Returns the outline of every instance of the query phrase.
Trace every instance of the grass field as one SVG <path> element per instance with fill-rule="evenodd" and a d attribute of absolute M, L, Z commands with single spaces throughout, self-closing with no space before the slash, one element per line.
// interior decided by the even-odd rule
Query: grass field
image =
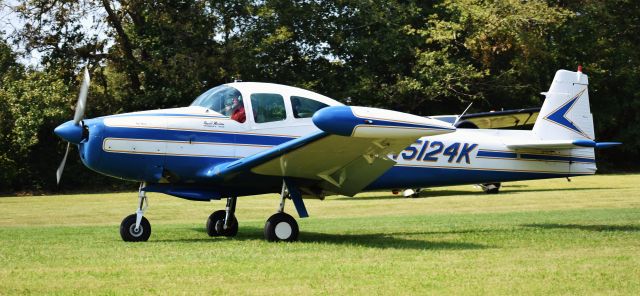
<path fill-rule="evenodd" d="M 193 202 L 150 193 L 150 207 L 147 214 L 153 229 L 150 241 L 145 243 L 123 243 L 118 232 L 120 220 L 135 210 L 136 193 L 0 198 L 0 294 L 277 294 L 284 295 L 307 294 L 519 294 L 640 295 L 640 175 L 606 175 L 574 178 L 570 184 L 565 179 L 506 183 L 499 195 L 485 195 L 471 185 L 429 189 L 416 199 L 406 199 L 383 192 L 362 194 L 354 198 L 330 197 L 323 201 L 309 200 L 306 204 L 312 218 L 298 220 L 301 228 L 300 241 L 295 243 L 268 243 L 263 240 L 262 228 L 267 217 L 274 213 L 278 203 L 276 194 L 238 199 L 239 235 L 234 238 L 209 238 L 204 231 L 205 220 L 212 210 L 224 208 L 224 200 L 208 203 Z M 290 202 L 286 211 L 295 214 Z"/>

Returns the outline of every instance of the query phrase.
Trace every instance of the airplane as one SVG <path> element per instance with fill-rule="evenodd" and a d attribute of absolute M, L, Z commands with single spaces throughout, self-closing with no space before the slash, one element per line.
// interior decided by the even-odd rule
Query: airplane
<path fill-rule="evenodd" d="M 239 225 L 235 214 L 237 197 L 268 193 L 280 193 L 278 210 L 264 224 L 264 237 L 270 242 L 297 241 L 300 230 L 295 219 L 284 211 L 285 200 L 291 200 L 300 218 L 309 217 L 304 199 L 336 194 L 351 196 L 366 191 L 484 183 L 591 175 L 596 172 L 595 150 L 622 144 L 617 142 L 596 142 L 588 94 L 588 78 L 579 68 L 577 72 L 558 70 L 531 130 L 517 130 L 458 128 L 448 121 L 377 108 L 345 105 L 321 94 L 294 87 L 269 83 L 237 82 L 217 86 L 201 94 L 187 107 L 126 113 L 88 119 L 83 119 L 90 78 L 86 68 L 73 119 L 56 127 L 54 132 L 68 143 L 66 153 L 55 175 L 59 184 L 71 144 L 77 146 L 83 165 L 101 174 L 140 183 L 136 212 L 123 219 L 119 229 L 122 239 L 128 242 L 147 241 L 151 234 L 151 225 L 144 215 L 148 205 L 146 192 L 157 192 L 195 201 L 227 200 L 225 209 L 215 211 L 207 218 L 206 229 L 209 236 L 233 237 L 237 234 Z"/>

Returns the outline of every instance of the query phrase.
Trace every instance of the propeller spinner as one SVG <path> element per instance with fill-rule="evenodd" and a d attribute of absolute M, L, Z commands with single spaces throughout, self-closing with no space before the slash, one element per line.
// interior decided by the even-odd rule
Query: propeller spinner
<path fill-rule="evenodd" d="M 85 66 L 84 75 L 80 90 L 73 120 L 66 122 L 55 128 L 54 133 L 63 139 L 68 142 L 65 154 L 56 172 L 56 176 L 57 184 L 59 184 L 65 166 L 71 143 L 78 144 L 82 141 L 85 136 L 82 120 L 84 116 L 86 106 L 86 102 L 90 81 L 90 76 L 87 68 Z"/>

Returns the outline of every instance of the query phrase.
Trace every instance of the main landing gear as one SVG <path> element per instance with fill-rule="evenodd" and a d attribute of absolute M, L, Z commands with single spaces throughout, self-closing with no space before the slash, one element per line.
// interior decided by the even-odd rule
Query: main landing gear
<path fill-rule="evenodd" d="M 142 190 L 145 184 L 141 182 L 139 190 L 139 205 L 136 213 L 125 217 L 121 223 L 120 228 L 120 234 L 123 240 L 129 242 L 147 241 L 151 234 L 151 226 L 148 220 L 143 216 L 148 206 L 148 202 L 145 191 Z"/>
<path fill-rule="evenodd" d="M 295 219 L 284 211 L 285 202 L 287 198 L 293 199 L 290 191 L 287 187 L 286 180 L 283 184 L 281 194 L 281 201 L 277 213 L 268 218 L 264 227 L 264 235 L 266 240 L 272 242 L 284 241 L 289 242 L 298 240 L 299 228 Z M 300 200 L 301 202 L 301 195 Z"/>
<path fill-rule="evenodd" d="M 293 181 L 285 179 L 283 183 L 281 194 L 281 199 L 277 213 L 268 218 L 264 227 L 264 235 L 266 240 L 272 242 L 286 241 L 287 242 L 295 241 L 298 239 L 299 229 L 297 222 L 292 216 L 284 212 L 285 202 L 287 198 L 292 200 L 301 218 L 308 217 L 306 209 L 303 203 L 301 194 Z M 238 231 L 238 222 L 235 216 L 236 201 L 237 197 L 229 197 L 227 201 L 226 209 L 213 212 L 209 217 L 206 224 L 206 228 L 208 235 L 212 237 L 219 236 L 234 237 Z"/>
<path fill-rule="evenodd" d="M 483 184 L 479 184 L 479 185 L 485 193 L 490 194 L 495 194 L 499 193 L 500 187 L 501 187 L 501 183 L 487 183 Z"/>
<path fill-rule="evenodd" d="M 232 237 L 236 235 L 238 231 L 238 222 L 235 216 L 235 212 L 236 204 L 237 197 L 231 197 L 227 198 L 227 202 L 225 210 L 219 210 L 212 213 L 209 217 L 206 224 L 206 228 L 208 235 L 212 237 L 219 236 Z"/>

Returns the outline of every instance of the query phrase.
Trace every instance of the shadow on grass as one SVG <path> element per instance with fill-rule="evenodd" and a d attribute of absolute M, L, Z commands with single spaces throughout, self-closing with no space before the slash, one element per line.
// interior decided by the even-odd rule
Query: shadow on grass
<path fill-rule="evenodd" d="M 610 231 L 636 232 L 640 232 L 640 227 L 632 225 L 591 225 L 569 224 L 564 224 L 546 223 L 544 224 L 526 224 L 520 226 L 527 227 L 531 227 L 547 229 L 573 229 L 589 231 L 605 232 Z"/>
<path fill-rule="evenodd" d="M 529 187 L 529 185 L 519 184 L 512 184 L 514 185 L 506 184 L 502 184 L 501 188 L 520 188 Z"/>
<path fill-rule="evenodd" d="M 401 192 L 397 195 L 387 195 L 373 196 L 351 197 L 345 197 L 334 199 L 337 201 L 351 201 L 355 200 L 359 201 L 372 200 L 397 199 L 412 198 L 421 198 L 436 197 L 453 196 L 460 195 L 458 196 L 471 195 L 485 195 L 482 191 L 475 192 L 475 191 L 449 190 L 438 190 L 426 189 L 421 191 L 418 197 L 404 197 Z"/>
<path fill-rule="evenodd" d="M 389 249 L 439 250 L 459 250 L 482 249 L 490 248 L 492 247 L 479 244 L 462 242 L 431 241 L 419 239 L 410 239 L 400 238 L 396 236 L 406 236 L 430 234 L 435 233 L 418 233 L 406 232 L 367 234 L 333 234 L 301 231 L 299 235 L 299 241 L 295 243 L 315 243 L 339 245 L 360 246 L 372 248 Z M 171 239 L 165 240 L 151 240 L 154 242 L 160 243 L 173 242 L 219 242 L 231 240 L 240 241 L 264 241 L 263 229 L 254 227 L 242 227 L 237 236 L 232 238 L 216 237 L 212 238 L 208 236 L 203 228 L 192 228 L 192 230 L 201 233 L 202 238 Z"/>
<path fill-rule="evenodd" d="M 440 190 L 426 189 L 421 191 L 418 197 L 404 197 L 401 193 L 397 195 L 364 196 L 362 197 L 345 197 L 334 199 L 337 201 L 351 201 L 358 200 L 356 201 L 375 200 L 395 199 L 410 198 L 426 198 L 435 197 L 458 196 L 485 196 L 489 195 L 480 190 L 476 191 L 450 190 Z M 502 193 L 516 193 L 539 192 L 550 192 L 556 191 L 558 192 L 569 191 L 602 190 L 619 189 L 621 188 L 609 187 L 587 187 L 565 188 L 559 188 L 521 189 L 510 189 L 512 188 L 529 187 L 525 185 L 510 185 L 501 188 L 500 193 L 496 194 L 491 194 L 491 196 L 498 196 Z"/>
<path fill-rule="evenodd" d="M 556 188 L 532 189 L 518 190 L 520 189 L 512 190 L 503 190 L 501 189 L 499 194 L 498 195 L 501 193 L 517 193 L 538 192 L 551 192 L 555 191 L 560 192 L 569 191 L 573 191 L 596 190 L 601 190 L 620 189 L 624 189 L 620 187 L 577 187 L 575 188 Z"/>

